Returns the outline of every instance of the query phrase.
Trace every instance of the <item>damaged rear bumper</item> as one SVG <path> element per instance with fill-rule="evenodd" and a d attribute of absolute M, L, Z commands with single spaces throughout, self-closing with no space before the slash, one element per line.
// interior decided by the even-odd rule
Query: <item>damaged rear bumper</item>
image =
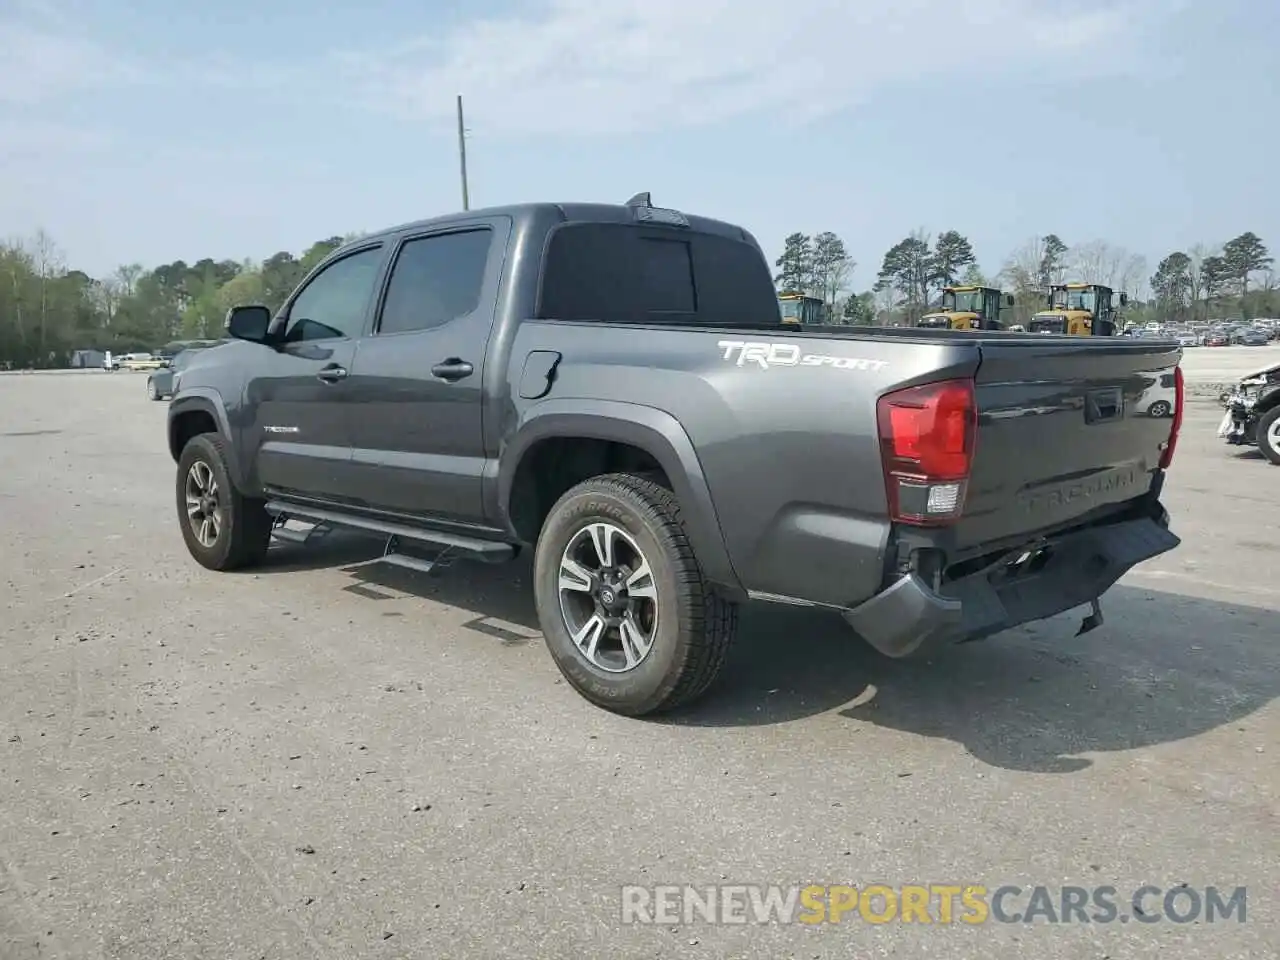
<path fill-rule="evenodd" d="M 1026 551 L 1015 551 L 979 571 L 959 579 L 946 581 L 938 592 L 915 573 L 905 574 L 878 595 L 854 608 L 843 611 L 844 619 L 874 648 L 889 657 L 902 658 L 936 644 L 975 640 L 1025 623 L 1043 619 L 1096 600 L 1134 565 L 1175 548 L 1182 541 L 1167 529 L 1167 515 L 1160 511 L 1159 519 L 1148 516 L 1106 525 L 1082 529 L 1039 541 L 1034 549 L 1037 556 L 1025 557 Z M 1025 572 L 1029 563 L 1035 572 Z"/>

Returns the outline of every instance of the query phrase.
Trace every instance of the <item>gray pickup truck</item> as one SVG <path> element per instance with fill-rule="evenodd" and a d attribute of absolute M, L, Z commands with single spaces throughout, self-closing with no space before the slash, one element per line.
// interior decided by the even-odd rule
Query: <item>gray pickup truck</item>
<path fill-rule="evenodd" d="M 1135 564 L 1178 546 L 1159 498 L 1182 418 L 1180 350 L 1170 342 L 837 326 L 800 328 L 782 323 L 768 263 L 753 235 L 735 225 L 655 207 L 644 193 L 623 205 L 540 203 L 469 212 L 401 226 L 350 243 L 318 265 L 274 316 L 263 306 L 236 307 L 227 317 L 231 343 L 197 358 L 177 376 L 167 422 L 181 532 L 195 561 L 219 571 L 262 561 L 271 539 L 303 540 L 339 526 L 385 538 L 385 561 L 424 570 L 448 556 L 498 562 L 534 550 L 534 600 L 549 650 L 564 675 L 586 699 L 621 714 L 642 715 L 692 701 L 712 683 L 724 660 L 746 601 L 830 609 L 880 652 L 898 658 L 935 643 L 970 640 L 1088 604 L 1081 631 L 1101 622 L 1097 599 Z M 1178 385 L 1173 417 L 1144 416 L 1137 401 L 1169 373 Z"/>

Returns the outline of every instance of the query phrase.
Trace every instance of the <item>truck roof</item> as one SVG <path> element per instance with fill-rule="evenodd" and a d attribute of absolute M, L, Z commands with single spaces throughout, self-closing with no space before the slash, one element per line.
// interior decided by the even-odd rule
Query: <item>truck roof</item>
<path fill-rule="evenodd" d="M 628 223 L 636 220 L 635 207 L 623 204 L 610 204 L 583 202 L 560 203 L 554 202 L 528 202 L 454 212 L 435 217 L 403 223 L 369 233 L 351 243 L 363 243 L 373 239 L 382 239 L 405 231 L 434 228 L 486 217 L 503 216 L 511 218 L 517 231 L 551 215 L 559 220 L 570 222 Z M 680 214 L 686 219 L 690 228 L 696 231 L 744 241 L 758 246 L 755 236 L 740 226 L 716 219 L 699 216 L 680 210 Z M 671 210 L 675 208 L 655 206 L 654 210 Z"/>

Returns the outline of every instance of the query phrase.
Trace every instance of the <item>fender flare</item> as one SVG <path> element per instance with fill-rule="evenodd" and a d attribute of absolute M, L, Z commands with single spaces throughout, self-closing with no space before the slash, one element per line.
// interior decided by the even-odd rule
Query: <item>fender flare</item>
<path fill-rule="evenodd" d="M 182 394 L 172 399 L 168 410 L 167 427 L 167 440 L 171 455 L 176 462 L 182 453 L 176 443 L 176 425 L 184 415 L 194 412 L 201 412 L 209 415 L 214 419 L 218 432 L 225 441 L 229 461 L 228 468 L 234 482 L 240 488 L 244 479 L 240 467 L 238 452 L 230 426 L 229 419 L 222 397 L 217 391 L 206 387 L 191 387 L 183 390 Z"/>
<path fill-rule="evenodd" d="M 1258 398 L 1254 408 L 1261 413 L 1265 413 L 1273 407 L 1280 405 L 1280 385 L 1268 384 L 1259 391 Z"/>
<path fill-rule="evenodd" d="M 731 594 L 745 596 L 740 580 L 733 567 L 706 479 L 693 444 L 680 423 L 663 410 L 622 401 L 558 399 L 546 400 L 530 408 L 502 452 L 498 474 L 498 499 L 504 522 L 511 526 L 510 503 L 515 477 L 526 453 L 539 441 L 557 437 L 575 437 L 622 442 L 643 450 L 657 461 L 668 477 L 677 497 L 688 509 L 683 522 L 697 557 L 708 579 Z"/>

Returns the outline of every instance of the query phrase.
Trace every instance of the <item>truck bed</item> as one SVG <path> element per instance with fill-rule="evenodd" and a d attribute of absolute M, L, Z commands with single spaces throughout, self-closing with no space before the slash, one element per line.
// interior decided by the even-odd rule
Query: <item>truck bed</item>
<path fill-rule="evenodd" d="M 973 378 L 978 408 L 977 442 L 964 512 L 956 523 L 922 533 L 954 562 L 1116 511 L 1151 491 L 1171 422 L 1138 414 L 1137 402 L 1180 358 L 1176 343 L 1010 333 L 847 327 L 641 325 L 540 320 L 522 323 L 512 349 L 517 358 L 534 349 L 561 353 L 553 398 L 602 398 L 664 411 L 686 436 L 697 455 L 737 577 L 748 590 L 762 595 L 795 597 L 842 608 L 880 591 L 891 576 L 899 532 L 890 521 L 876 421 L 877 398 L 902 387 L 952 378 Z"/>

